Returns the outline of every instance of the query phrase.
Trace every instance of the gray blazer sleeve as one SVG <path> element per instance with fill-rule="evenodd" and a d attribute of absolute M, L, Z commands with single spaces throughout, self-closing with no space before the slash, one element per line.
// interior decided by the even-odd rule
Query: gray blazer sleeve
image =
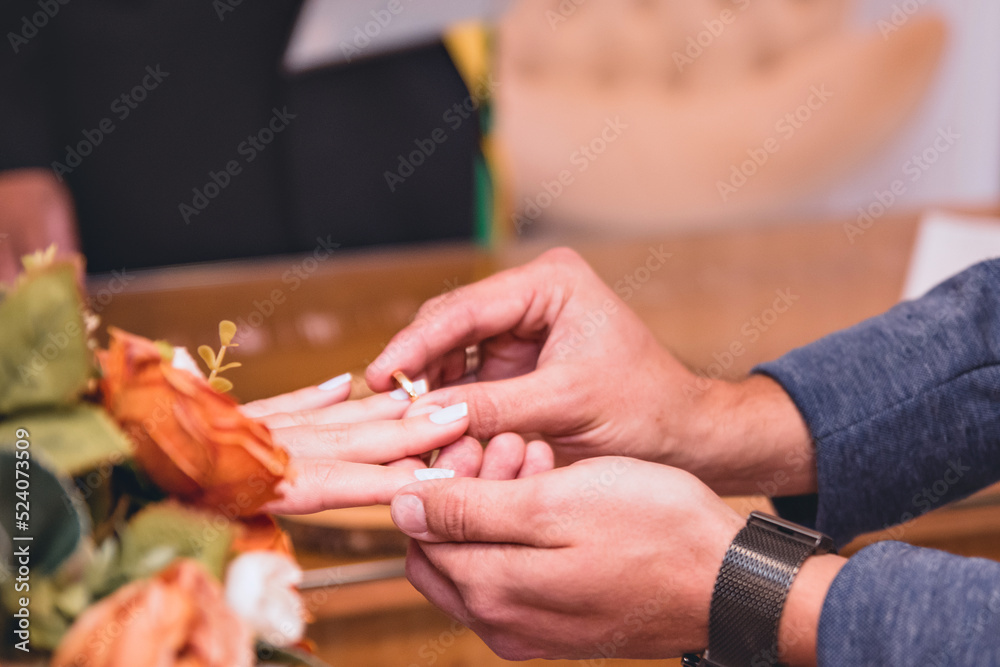
<path fill-rule="evenodd" d="M 819 666 L 870 665 L 901 667 L 1000 665 L 1000 563 L 976 558 L 966 558 L 896 542 L 880 542 L 864 549 L 849 560 L 832 584 L 821 613 L 817 645 L 817 658 Z"/>
<path fill-rule="evenodd" d="M 843 545 L 857 534 L 902 523 L 945 503 L 965 496 L 1000 479 L 1000 259 L 978 264 L 938 286 L 921 299 L 900 304 L 884 314 L 824 338 L 755 369 L 779 382 L 797 405 L 815 441 L 818 470 L 818 495 L 811 510 L 817 527 Z M 778 500 L 779 509 L 791 516 L 789 503 Z"/>

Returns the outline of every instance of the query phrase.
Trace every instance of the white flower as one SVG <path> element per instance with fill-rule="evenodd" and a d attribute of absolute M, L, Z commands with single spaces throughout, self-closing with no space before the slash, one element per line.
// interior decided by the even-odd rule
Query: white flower
<path fill-rule="evenodd" d="M 227 604 L 253 629 L 256 635 L 276 646 L 286 646 L 301 641 L 305 630 L 305 611 L 302 599 L 296 588 L 302 580 L 302 570 L 292 558 L 284 554 L 270 551 L 255 551 L 242 554 L 232 561 L 228 567 L 225 579 L 225 596 Z"/>
<path fill-rule="evenodd" d="M 206 378 L 204 373 L 195 359 L 190 354 L 186 347 L 179 347 L 175 346 L 173 349 L 174 353 L 171 365 L 176 369 L 185 370 L 193 374 L 197 377 Z"/>

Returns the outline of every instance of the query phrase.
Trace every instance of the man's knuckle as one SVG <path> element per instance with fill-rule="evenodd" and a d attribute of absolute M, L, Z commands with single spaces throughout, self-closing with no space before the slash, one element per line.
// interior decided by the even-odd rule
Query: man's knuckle
<path fill-rule="evenodd" d="M 577 252 L 569 247 L 562 246 L 551 249 L 545 253 L 542 257 L 550 263 L 568 266 L 578 266 L 583 260 Z"/>
<path fill-rule="evenodd" d="M 454 301 L 458 294 L 457 290 L 436 296 L 423 303 L 419 309 L 415 318 L 415 322 L 432 321 L 438 318 L 447 306 L 449 302 Z"/>
<path fill-rule="evenodd" d="M 472 398 L 469 409 L 470 413 L 470 423 L 475 425 L 476 430 L 490 438 L 500 432 L 502 415 L 501 407 L 491 393 L 487 391 L 479 390 Z"/>
<path fill-rule="evenodd" d="M 445 494 L 443 508 L 443 530 L 446 537 L 457 542 L 464 542 L 466 538 L 467 505 L 468 501 L 466 496 L 460 493 L 451 492 Z"/>

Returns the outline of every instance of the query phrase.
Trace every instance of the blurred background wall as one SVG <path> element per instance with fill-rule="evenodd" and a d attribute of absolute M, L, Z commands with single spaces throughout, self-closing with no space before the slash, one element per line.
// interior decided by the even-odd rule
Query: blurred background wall
<path fill-rule="evenodd" d="M 899 212 L 933 204 L 984 206 L 997 203 L 1000 185 L 1000 4 L 983 0 L 516 0 L 499 27 L 497 41 L 497 133 L 508 163 L 515 210 L 511 219 L 518 234 L 593 232 L 640 233 L 697 226 L 857 216 L 898 179 L 891 206 Z"/>

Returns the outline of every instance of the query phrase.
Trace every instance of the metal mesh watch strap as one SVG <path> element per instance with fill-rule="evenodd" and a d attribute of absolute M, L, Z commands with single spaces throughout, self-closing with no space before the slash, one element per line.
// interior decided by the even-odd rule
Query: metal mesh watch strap
<path fill-rule="evenodd" d="M 778 625 L 788 592 L 795 577 L 806 558 L 815 553 L 825 553 L 832 550 L 832 541 L 825 535 L 755 511 L 743 529 L 737 534 L 726 553 L 717 578 L 710 606 L 708 651 L 700 664 L 724 667 L 754 667 L 777 664 L 777 641 Z M 685 664 L 695 664 L 693 656 L 685 659 Z"/>

